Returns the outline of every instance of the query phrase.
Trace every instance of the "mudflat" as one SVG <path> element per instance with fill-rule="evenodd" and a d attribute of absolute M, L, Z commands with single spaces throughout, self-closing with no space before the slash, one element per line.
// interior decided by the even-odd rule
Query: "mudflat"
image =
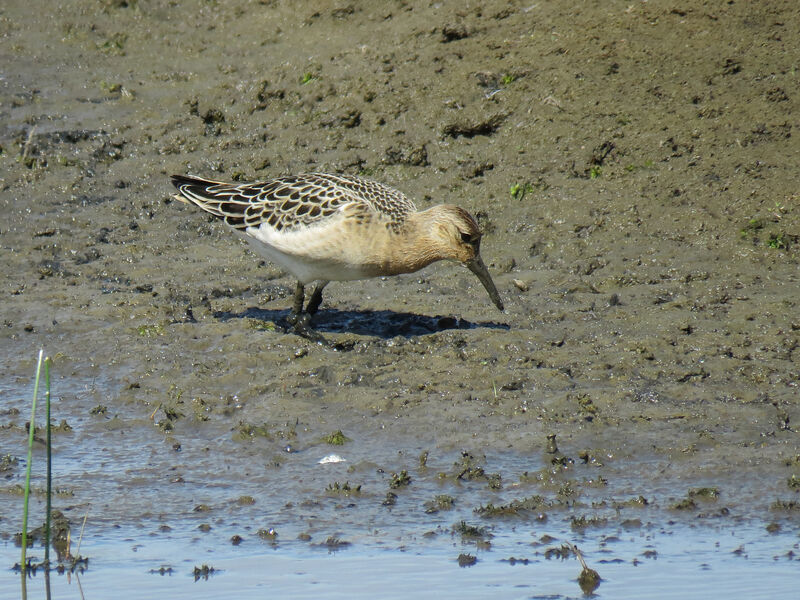
<path fill-rule="evenodd" d="M 74 427 L 55 436 L 62 446 L 86 443 L 61 509 L 78 520 L 89 502 L 99 526 L 181 515 L 190 524 L 252 518 L 320 536 L 335 530 L 355 542 L 378 522 L 389 539 L 426 528 L 454 505 L 469 510 L 474 525 L 548 513 L 585 529 L 597 511 L 613 509 L 610 523 L 673 519 L 797 523 L 799 478 L 800 196 L 798 192 L 800 11 L 793 2 L 399 2 L 194 2 L 66 0 L 57 4 L 5 1 L 0 9 L 0 241 L 2 260 L 0 452 L 21 457 L 28 389 L 39 346 L 54 358 L 55 419 Z M 423 208 L 446 201 L 471 211 L 485 230 L 481 251 L 507 308 L 499 313 L 473 275 L 456 264 L 438 263 L 413 275 L 329 285 L 314 325 L 330 344 L 317 344 L 286 331 L 294 280 L 254 254 L 222 224 L 171 199 L 170 174 L 188 173 L 226 181 L 250 181 L 313 170 L 369 177 L 401 190 Z M 316 460 L 330 452 L 349 461 L 336 476 L 321 472 Z M 116 486 L 95 485 L 102 472 L 117 472 Z M 6 536 L 19 524 L 0 517 Z M 11 480 L 23 470 L 9 461 Z M 5 508 L 19 499 L 2 493 Z"/>

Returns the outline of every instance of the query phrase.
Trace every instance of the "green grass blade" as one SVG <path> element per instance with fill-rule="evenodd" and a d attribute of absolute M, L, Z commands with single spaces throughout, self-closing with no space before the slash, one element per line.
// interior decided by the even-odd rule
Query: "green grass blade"
<path fill-rule="evenodd" d="M 41 369 L 43 360 L 43 348 L 39 353 L 36 373 L 29 428 L 28 452 L 27 456 L 26 475 L 24 495 L 23 517 L 21 547 L 21 571 L 24 577 L 26 569 L 27 534 L 28 518 L 28 512 L 30 488 L 30 481 L 34 432 L 35 413 Z"/>
<path fill-rule="evenodd" d="M 51 359 L 47 356 L 44 361 L 45 379 L 46 421 L 46 450 L 47 456 L 46 479 L 46 511 L 45 534 L 45 568 L 49 569 L 50 563 L 49 559 L 50 541 L 51 519 L 52 476 L 51 427 L 51 396 L 50 371 Z"/>

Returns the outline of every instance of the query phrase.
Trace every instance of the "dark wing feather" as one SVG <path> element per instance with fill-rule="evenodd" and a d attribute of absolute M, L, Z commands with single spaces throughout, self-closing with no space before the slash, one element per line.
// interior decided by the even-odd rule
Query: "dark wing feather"
<path fill-rule="evenodd" d="M 259 183 L 245 184 L 222 183 L 189 176 L 173 175 L 172 182 L 185 199 L 206 211 L 222 219 L 229 225 L 240 230 L 266 223 L 277 230 L 290 229 L 300 226 L 307 226 L 332 215 L 345 204 L 362 203 L 385 221 L 387 226 L 395 230 L 401 226 L 409 213 L 416 210 L 415 205 L 400 192 L 376 182 L 359 178 L 318 173 L 283 177 Z"/>
<path fill-rule="evenodd" d="M 229 225 L 237 229 L 244 229 L 248 226 L 246 222 L 248 212 L 252 210 L 252 199 L 245 195 L 241 194 L 236 185 L 219 182 L 183 175 L 172 175 L 171 179 L 174 186 L 178 189 L 180 196 L 175 196 L 180 200 L 194 204 L 213 215 L 222 219 Z"/>

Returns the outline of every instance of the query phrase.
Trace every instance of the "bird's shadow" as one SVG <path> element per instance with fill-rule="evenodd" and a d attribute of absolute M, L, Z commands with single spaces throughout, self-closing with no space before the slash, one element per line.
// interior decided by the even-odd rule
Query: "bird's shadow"
<path fill-rule="evenodd" d="M 399 336 L 406 338 L 431 334 L 442 331 L 455 329 L 462 330 L 481 328 L 500 329 L 510 329 L 507 324 L 492 321 L 474 322 L 451 316 L 430 316 L 387 310 L 349 310 L 323 309 L 313 316 L 311 327 L 317 332 L 340 333 L 351 333 L 388 339 Z M 250 307 L 240 312 L 218 311 L 214 313 L 215 318 L 225 322 L 230 319 L 247 318 L 273 323 L 284 331 L 291 331 L 291 327 L 288 323 L 289 310 L 275 310 Z"/>

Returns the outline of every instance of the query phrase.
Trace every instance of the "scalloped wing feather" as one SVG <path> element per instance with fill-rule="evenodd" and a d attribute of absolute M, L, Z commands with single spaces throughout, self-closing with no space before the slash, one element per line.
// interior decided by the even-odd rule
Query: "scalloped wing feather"
<path fill-rule="evenodd" d="M 322 223 L 347 205 L 362 204 L 385 222 L 387 227 L 396 231 L 403 225 L 408 215 L 417 210 L 412 201 L 398 191 L 376 182 L 355 177 L 315 173 L 303 175 L 283 177 L 259 183 L 245 184 L 222 183 L 189 176 L 173 175 L 172 181 L 182 196 L 179 200 L 187 200 L 208 212 L 222 219 L 229 225 L 237 229 L 257 228 L 265 224 L 276 231 L 287 231 Z"/>

